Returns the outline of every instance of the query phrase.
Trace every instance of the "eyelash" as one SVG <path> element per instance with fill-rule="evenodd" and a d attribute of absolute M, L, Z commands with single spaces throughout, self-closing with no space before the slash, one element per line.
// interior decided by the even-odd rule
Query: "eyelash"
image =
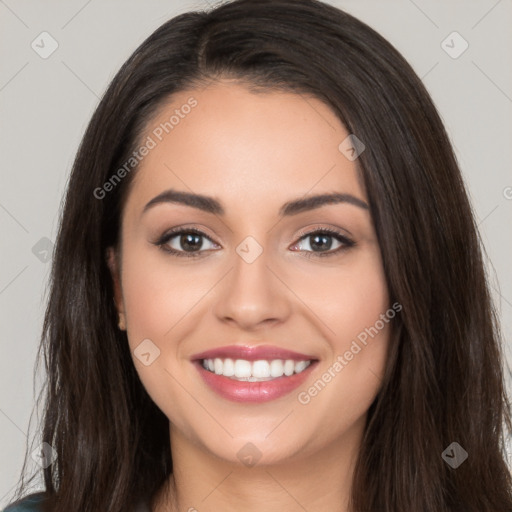
<path fill-rule="evenodd" d="M 302 240 L 316 234 L 323 234 L 331 236 L 343 244 L 335 250 L 330 250 L 325 252 L 303 251 L 306 253 L 305 257 L 310 258 L 332 256 L 347 250 L 355 246 L 356 242 L 336 230 L 328 228 L 321 228 L 314 230 L 299 234 L 300 237 L 294 245 L 298 243 Z M 190 252 L 182 251 L 178 251 L 174 249 L 170 249 L 166 244 L 173 238 L 182 234 L 196 234 L 209 240 L 214 243 L 206 234 L 199 230 L 194 228 L 177 228 L 167 232 L 160 237 L 157 241 L 152 243 L 165 252 L 174 256 L 190 258 L 201 256 L 204 251 Z"/>

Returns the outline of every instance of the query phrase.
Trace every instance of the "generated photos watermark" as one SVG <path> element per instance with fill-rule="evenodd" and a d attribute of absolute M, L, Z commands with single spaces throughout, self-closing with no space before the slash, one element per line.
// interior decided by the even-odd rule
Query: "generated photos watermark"
<path fill-rule="evenodd" d="M 132 154 L 102 186 L 94 189 L 93 193 L 94 197 L 100 200 L 105 198 L 108 193 L 115 189 L 116 186 L 156 147 L 164 138 L 168 134 L 187 116 L 198 103 L 192 95 L 181 107 L 174 110 L 174 114 L 171 115 L 168 120 L 161 123 L 153 129 L 151 135 L 147 136 L 143 144 L 136 150 Z"/>
<path fill-rule="evenodd" d="M 354 339 L 351 344 L 349 350 L 345 351 L 343 355 L 338 355 L 335 361 L 306 391 L 302 391 L 298 393 L 297 398 L 300 404 L 305 405 L 309 404 L 313 398 L 317 396 L 349 363 L 367 345 L 369 336 L 372 340 L 396 315 L 396 314 L 402 310 L 402 305 L 396 301 L 386 312 L 381 314 L 379 320 L 376 321 L 373 326 L 366 328 L 357 335 L 357 339 Z"/>

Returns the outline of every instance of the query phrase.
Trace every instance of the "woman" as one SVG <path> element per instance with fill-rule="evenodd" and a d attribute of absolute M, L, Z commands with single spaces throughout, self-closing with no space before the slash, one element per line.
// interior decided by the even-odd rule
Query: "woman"
<path fill-rule="evenodd" d="M 237 0 L 205 13 L 185 13 L 165 23 L 142 44 L 117 73 L 90 122 L 73 166 L 54 257 L 51 292 L 42 337 L 48 380 L 42 439 L 57 456 L 44 470 L 45 492 L 32 497 L 38 511 L 293 510 L 356 512 L 437 511 L 512 511 L 512 478 L 506 463 L 504 441 L 512 425 L 504 386 L 499 328 L 489 295 L 479 238 L 462 178 L 443 125 L 421 81 L 396 50 L 372 29 L 340 10 L 315 0 Z"/>

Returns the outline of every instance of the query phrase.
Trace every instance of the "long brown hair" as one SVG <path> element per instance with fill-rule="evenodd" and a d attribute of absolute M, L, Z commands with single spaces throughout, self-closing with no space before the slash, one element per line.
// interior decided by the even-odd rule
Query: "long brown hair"
<path fill-rule="evenodd" d="M 151 498 L 173 471 L 167 419 L 143 388 L 131 358 L 125 332 L 118 330 L 111 278 L 105 259 L 107 247 L 117 246 L 122 208 L 136 168 L 101 199 L 96 193 L 137 148 L 145 126 L 171 94 L 223 77 L 236 78 L 254 90 L 278 90 L 313 95 L 329 105 L 350 133 L 354 133 L 367 147 L 358 160 L 381 250 L 390 296 L 404 308 L 393 324 L 394 338 L 380 392 L 371 406 L 354 477 L 351 506 L 354 512 L 512 512 L 512 477 L 506 462 L 504 441 L 511 428 L 510 406 L 505 391 L 501 336 L 484 269 L 483 250 L 461 174 L 443 124 L 421 80 L 395 48 L 369 26 L 340 10 L 316 0 L 235 0 L 208 11 L 181 14 L 162 25 L 140 45 L 115 76 L 89 123 L 72 169 L 54 253 L 50 292 L 40 345 L 47 375 L 42 439 L 54 448 L 58 459 L 43 471 L 47 497 L 44 511 L 117 512 L 132 510 L 135 503 Z M 467 460 L 455 469 L 444 461 L 441 453 L 455 441 L 469 454 Z"/>

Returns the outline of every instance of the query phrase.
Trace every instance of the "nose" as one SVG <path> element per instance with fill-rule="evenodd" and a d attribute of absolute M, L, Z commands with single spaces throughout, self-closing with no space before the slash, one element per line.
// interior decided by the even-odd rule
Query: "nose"
<path fill-rule="evenodd" d="M 233 267 L 226 277 L 222 282 L 212 311 L 221 322 L 235 325 L 244 330 L 256 330 L 260 327 L 265 327 L 284 322 L 290 314 L 291 308 L 289 291 L 279 276 L 279 271 L 273 267 L 265 251 L 254 261 L 249 263 L 235 253 L 233 261 Z"/>

